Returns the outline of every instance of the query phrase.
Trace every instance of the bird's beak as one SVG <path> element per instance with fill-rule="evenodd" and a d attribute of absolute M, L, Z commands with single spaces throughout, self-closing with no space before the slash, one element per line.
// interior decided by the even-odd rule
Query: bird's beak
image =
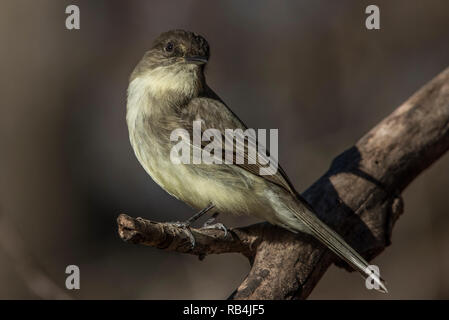
<path fill-rule="evenodd" d="M 208 62 L 208 59 L 206 57 L 202 56 L 187 56 L 186 58 L 185 56 L 185 61 L 190 64 L 202 65 Z"/>

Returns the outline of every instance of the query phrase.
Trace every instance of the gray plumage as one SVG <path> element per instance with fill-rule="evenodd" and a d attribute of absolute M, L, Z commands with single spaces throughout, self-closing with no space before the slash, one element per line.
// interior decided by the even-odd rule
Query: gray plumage
<path fill-rule="evenodd" d="M 263 165 L 256 159 L 256 164 L 174 164 L 169 158 L 174 142 L 169 139 L 173 130 L 181 128 L 191 133 L 193 120 L 201 120 L 203 131 L 210 128 L 218 129 L 224 135 L 224 129 L 248 129 L 243 123 L 206 84 L 204 73 L 205 62 L 209 59 L 209 45 L 204 38 L 194 33 L 181 30 L 175 30 L 164 33 L 156 39 L 151 49 L 144 56 L 132 73 L 128 90 L 127 119 L 131 144 L 140 163 L 150 176 L 166 191 L 199 211 L 212 203 L 219 213 L 230 214 L 251 215 L 294 232 L 305 232 L 314 236 L 365 277 L 369 276 L 379 284 L 380 290 L 386 292 L 386 288 L 380 279 L 366 270 L 369 264 L 338 235 L 317 218 L 312 209 L 297 192 L 280 166 L 275 175 L 260 175 L 259 168 Z M 245 161 L 248 157 L 250 145 L 245 152 Z"/>

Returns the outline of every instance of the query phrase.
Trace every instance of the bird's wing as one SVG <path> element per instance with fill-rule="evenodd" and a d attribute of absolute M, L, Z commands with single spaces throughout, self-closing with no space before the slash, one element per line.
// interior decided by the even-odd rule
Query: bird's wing
<path fill-rule="evenodd" d="M 222 101 L 212 90 L 208 89 L 205 95 L 191 100 L 190 103 L 183 107 L 180 115 L 183 126 L 188 132 L 192 132 L 194 120 L 201 120 L 201 129 L 202 133 L 208 129 L 218 129 L 222 135 L 222 150 L 224 150 L 225 142 L 230 137 L 225 134 L 225 129 L 241 129 L 244 131 L 248 128 Z M 260 162 L 261 158 L 265 164 L 269 161 L 268 156 L 263 152 L 259 152 L 259 148 L 257 148 L 257 142 L 240 144 L 238 143 L 239 139 L 234 139 L 233 164 L 247 171 L 281 187 L 295 195 L 298 195 L 286 174 L 279 164 L 277 172 L 271 175 L 264 175 L 260 174 L 260 169 L 267 167 Z M 236 156 L 237 150 L 242 155 L 244 160 L 242 164 L 236 162 Z M 225 152 L 221 152 L 221 162 L 225 164 Z M 202 149 L 211 142 L 202 142 Z"/>
<path fill-rule="evenodd" d="M 295 196 L 301 205 L 291 209 L 297 220 L 296 228 L 291 221 L 289 225 L 294 228 L 289 230 L 304 231 L 303 226 L 306 226 L 309 231 L 313 235 L 330 249 L 337 255 L 365 277 L 369 277 L 379 285 L 376 289 L 383 292 L 387 292 L 384 282 L 378 275 L 373 273 L 368 269 L 369 263 L 362 257 L 350 246 L 345 242 L 343 238 L 330 228 L 316 216 L 312 207 L 296 192 L 285 173 L 279 165 L 275 175 L 261 175 L 258 170 L 263 166 L 259 161 L 259 154 L 263 159 L 266 155 L 259 153 L 256 149 L 257 159 L 251 158 L 251 150 L 257 146 L 251 144 L 245 144 L 244 151 L 244 164 L 238 164 L 234 160 L 232 165 L 237 166 L 247 171 L 283 188 Z M 247 128 L 243 123 L 213 92 L 202 97 L 193 99 L 188 105 L 184 107 L 181 113 L 181 122 L 188 132 L 192 132 L 194 120 L 201 120 L 202 133 L 207 129 L 218 129 L 222 135 L 222 141 L 226 141 L 225 129 L 239 129 L 246 130 Z M 258 161 L 254 164 L 248 164 L 249 159 Z M 225 161 L 223 151 L 221 161 Z M 206 147 L 202 144 L 201 148 Z"/>

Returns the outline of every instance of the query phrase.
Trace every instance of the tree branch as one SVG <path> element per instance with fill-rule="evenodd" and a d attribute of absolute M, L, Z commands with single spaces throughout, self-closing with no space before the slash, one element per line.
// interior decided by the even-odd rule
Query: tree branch
<path fill-rule="evenodd" d="M 235 253 L 241 253 L 248 257 L 253 256 L 257 246 L 258 236 L 261 230 L 261 224 L 240 228 L 236 228 L 228 229 L 226 233 L 222 230 L 190 228 L 189 229 L 195 239 L 195 245 L 192 249 L 190 238 L 187 229 L 168 223 L 161 223 L 148 220 L 139 217 L 135 219 L 125 214 L 121 214 L 117 219 L 119 234 L 124 241 L 136 244 L 140 244 L 170 251 L 174 251 L 182 253 L 187 253 L 203 257 L 208 254 Z"/>
<path fill-rule="evenodd" d="M 422 88 L 358 141 L 355 145 L 334 159 L 328 171 L 302 194 L 314 208 L 321 219 L 343 236 L 348 243 L 369 260 L 381 253 L 390 242 L 393 225 L 403 211 L 401 192 L 421 173 L 449 149 L 449 67 Z M 266 223 L 231 229 L 226 238 L 223 231 L 191 229 L 196 241 L 195 249 L 191 249 L 189 237 L 185 230 L 166 224 L 120 215 L 118 219 L 120 237 L 126 241 L 143 244 L 167 250 L 189 253 L 203 257 L 208 254 L 216 253 L 239 252 L 248 257 L 252 267 L 246 278 L 230 297 L 234 299 L 303 299 L 308 296 L 329 266 L 333 263 L 348 268 L 344 263 L 312 237 L 303 234 L 297 235 Z"/>

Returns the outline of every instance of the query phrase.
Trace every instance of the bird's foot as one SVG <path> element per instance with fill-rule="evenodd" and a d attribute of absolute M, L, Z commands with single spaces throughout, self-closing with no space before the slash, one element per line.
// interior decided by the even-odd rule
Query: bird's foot
<path fill-rule="evenodd" d="M 196 221 L 206 213 L 213 208 L 214 208 L 214 204 L 211 203 L 205 208 L 200 211 L 186 221 L 182 222 L 176 221 L 178 222 L 171 222 L 169 223 L 179 228 L 182 228 L 186 230 L 189 236 L 192 247 L 192 250 L 195 246 L 195 239 L 190 229 L 191 224 Z M 213 221 L 218 214 L 219 213 L 215 213 L 212 218 L 207 221 L 211 220 Z"/>
<path fill-rule="evenodd" d="M 187 221 L 185 222 L 181 222 L 178 221 L 174 222 L 169 222 L 169 224 L 171 224 L 179 228 L 185 229 L 189 237 L 192 250 L 195 246 L 195 239 L 190 229 L 190 227 L 191 223 Z"/>
<path fill-rule="evenodd" d="M 203 224 L 202 229 L 214 229 L 223 230 L 225 234 L 224 236 L 226 237 L 228 232 L 226 227 L 221 223 L 214 223 L 215 221 L 215 217 L 213 217 L 209 219 Z"/>

